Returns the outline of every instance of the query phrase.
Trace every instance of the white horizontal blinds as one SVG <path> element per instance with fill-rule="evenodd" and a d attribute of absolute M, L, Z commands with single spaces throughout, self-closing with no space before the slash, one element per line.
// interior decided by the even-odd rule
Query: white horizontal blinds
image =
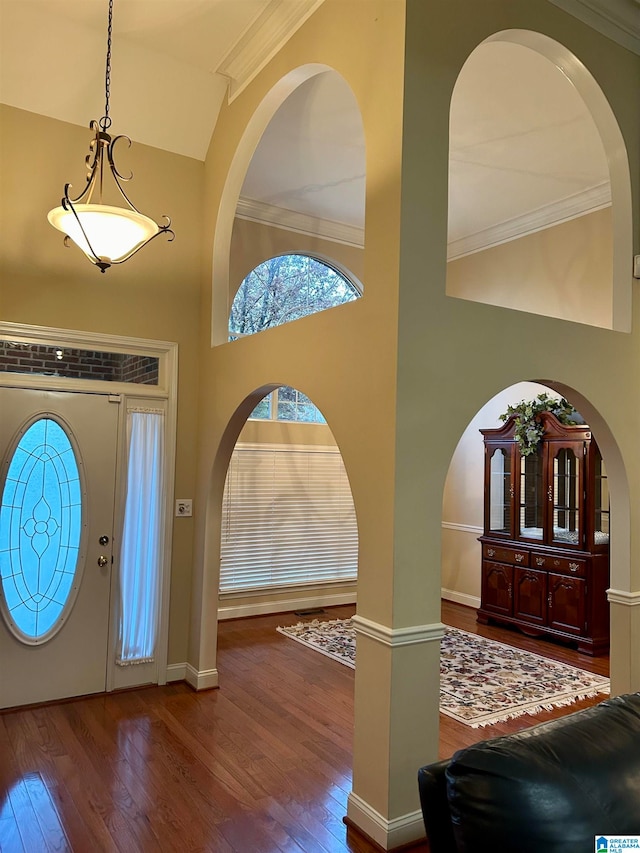
<path fill-rule="evenodd" d="M 223 499 L 220 592 L 224 592 L 346 580 L 356 578 L 358 540 L 355 513 L 350 487 L 338 448 L 317 448 L 293 446 L 260 446 L 238 444 L 235 449 L 229 466 Z"/>

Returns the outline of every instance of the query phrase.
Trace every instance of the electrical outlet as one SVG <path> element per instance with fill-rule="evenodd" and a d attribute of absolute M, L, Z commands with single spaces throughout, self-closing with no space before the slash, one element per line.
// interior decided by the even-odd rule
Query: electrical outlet
<path fill-rule="evenodd" d="M 177 499 L 175 507 L 175 517 L 192 517 L 192 499 Z"/>

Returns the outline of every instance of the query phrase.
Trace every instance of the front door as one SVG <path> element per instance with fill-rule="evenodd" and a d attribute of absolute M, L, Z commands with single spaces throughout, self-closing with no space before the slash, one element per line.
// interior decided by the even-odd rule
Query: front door
<path fill-rule="evenodd" d="M 118 432 L 118 399 L 107 395 L 0 388 L 0 573 L 0 708 L 105 691 L 109 635 L 116 459 Z"/>

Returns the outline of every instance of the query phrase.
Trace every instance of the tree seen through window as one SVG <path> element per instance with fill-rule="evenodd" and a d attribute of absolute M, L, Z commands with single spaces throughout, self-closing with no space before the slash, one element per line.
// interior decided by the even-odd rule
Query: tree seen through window
<path fill-rule="evenodd" d="M 306 423 L 327 423 L 320 411 L 308 397 L 298 390 L 288 386 L 282 386 L 261 400 L 250 415 L 250 419 L 288 421 Z"/>
<path fill-rule="evenodd" d="M 234 299 L 230 313 L 229 330 L 230 340 L 252 334 L 355 300 L 360 295 L 355 285 L 330 265 L 306 255 L 291 254 L 274 257 L 262 263 L 249 273 L 243 281 Z"/>
<path fill-rule="evenodd" d="M 240 286 L 232 304 L 229 323 L 229 340 L 235 340 L 357 299 L 361 294 L 354 284 L 330 265 L 308 255 L 290 254 L 274 257 L 262 263 L 249 273 Z M 297 390 L 284 385 L 263 399 L 251 414 L 250 418 L 317 423 L 325 423 L 323 416 L 309 398 Z"/>

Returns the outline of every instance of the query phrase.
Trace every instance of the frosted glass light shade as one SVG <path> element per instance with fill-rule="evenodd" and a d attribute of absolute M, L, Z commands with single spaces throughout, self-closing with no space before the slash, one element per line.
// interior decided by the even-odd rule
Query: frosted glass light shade
<path fill-rule="evenodd" d="M 97 258 L 108 263 L 116 263 L 126 258 L 136 249 L 159 232 L 159 226 L 151 219 L 133 210 L 98 204 L 75 204 L 74 208 L 91 245 L 91 249 L 73 212 L 60 207 L 51 210 L 48 215 L 48 221 L 57 229 L 70 237 L 92 262 Z"/>

